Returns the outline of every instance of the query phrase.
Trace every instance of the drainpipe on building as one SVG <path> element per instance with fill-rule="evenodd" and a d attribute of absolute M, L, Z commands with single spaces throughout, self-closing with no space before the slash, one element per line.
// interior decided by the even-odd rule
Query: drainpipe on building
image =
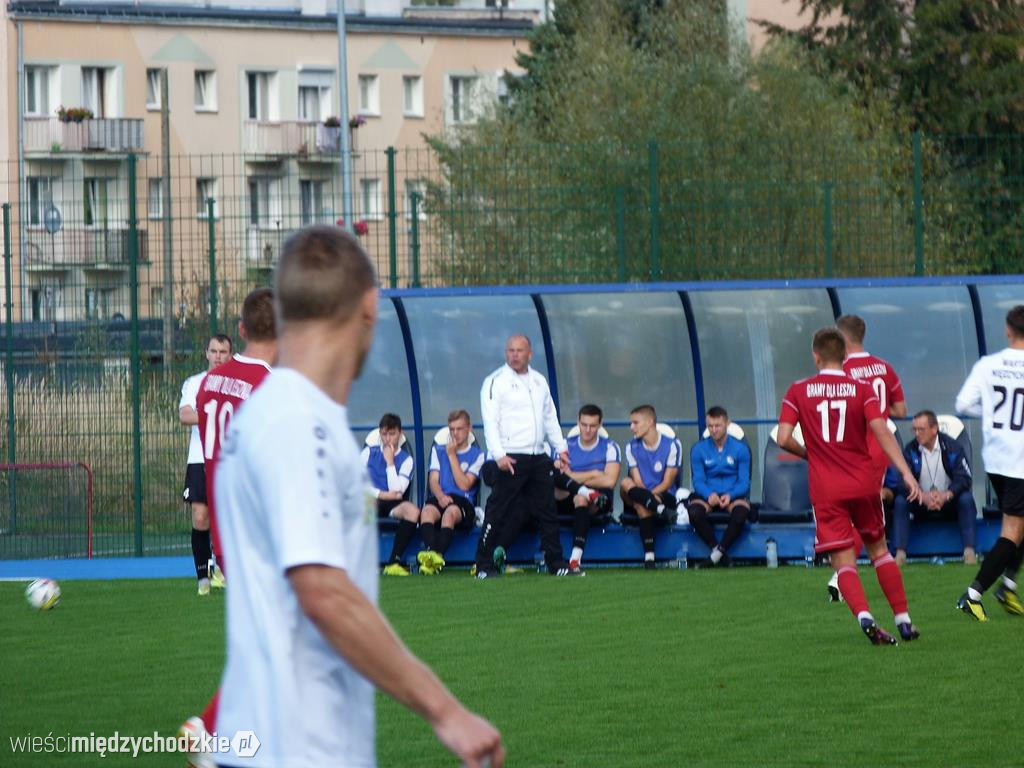
<path fill-rule="evenodd" d="M 339 113 L 341 141 L 340 148 L 341 155 L 342 193 L 342 213 L 345 229 L 354 234 L 354 214 L 352 202 L 352 165 L 348 103 L 347 55 L 346 38 L 345 0 L 337 0 L 338 73 L 339 93 Z"/>
<path fill-rule="evenodd" d="M 24 255 L 25 251 L 24 219 L 25 203 L 27 196 L 27 182 L 25 175 L 24 128 L 25 103 L 23 33 L 21 20 L 16 22 L 17 38 L 17 111 L 18 177 L 18 262 L 19 284 L 18 292 L 19 302 L 19 320 L 24 321 L 26 292 Z"/>

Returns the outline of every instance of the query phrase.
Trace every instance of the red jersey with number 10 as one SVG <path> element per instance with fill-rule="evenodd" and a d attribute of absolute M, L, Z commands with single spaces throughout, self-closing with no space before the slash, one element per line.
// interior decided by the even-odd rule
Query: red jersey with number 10
<path fill-rule="evenodd" d="M 870 384 L 879 401 L 879 407 L 884 419 L 888 419 L 890 406 L 896 403 L 903 402 L 905 398 L 901 382 L 895 371 L 889 363 L 866 352 L 850 353 L 843 364 L 843 370 L 853 378 L 862 380 Z M 876 465 L 883 473 L 889 462 L 874 436 L 869 434 L 869 449 Z"/>
<path fill-rule="evenodd" d="M 789 388 L 782 402 L 780 422 L 800 425 L 808 456 L 810 497 L 813 504 L 817 505 L 878 494 L 879 486 L 878 472 L 868 449 L 869 421 L 882 417 L 878 399 L 870 384 L 853 378 L 838 370 L 825 370 L 813 377 L 796 382 Z"/>
<path fill-rule="evenodd" d="M 220 555 L 214 515 L 214 473 L 223 438 L 231 419 L 242 405 L 270 372 L 270 366 L 263 360 L 236 354 L 231 360 L 212 369 L 202 380 L 196 402 L 199 429 L 203 450 L 208 502 L 211 524 L 211 534 L 216 554 Z"/>

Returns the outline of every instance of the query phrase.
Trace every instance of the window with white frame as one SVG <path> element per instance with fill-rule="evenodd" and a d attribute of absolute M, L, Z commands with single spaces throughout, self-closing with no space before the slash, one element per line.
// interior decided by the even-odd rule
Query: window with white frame
<path fill-rule="evenodd" d="M 48 177 L 31 176 L 26 179 L 29 205 L 28 216 L 30 226 L 44 226 L 46 211 L 52 203 L 53 197 L 52 179 Z"/>
<path fill-rule="evenodd" d="M 282 221 L 281 179 L 276 177 L 262 177 L 249 177 L 248 183 L 249 195 L 249 223 L 251 227 L 262 229 L 270 229 L 281 230 Z"/>
<path fill-rule="evenodd" d="M 163 179 L 159 178 L 150 178 L 148 181 L 148 206 L 147 204 L 148 216 L 151 219 L 163 219 Z"/>
<path fill-rule="evenodd" d="M 452 124 L 472 123 L 477 117 L 477 103 L 480 88 L 479 77 L 475 76 L 450 76 L 449 81 L 450 112 Z"/>
<path fill-rule="evenodd" d="M 405 116 L 410 117 L 423 117 L 424 113 L 423 90 L 423 80 L 421 76 L 415 75 L 403 76 L 403 111 Z"/>
<path fill-rule="evenodd" d="M 84 181 L 83 200 L 83 225 L 88 227 L 106 228 L 108 224 L 108 179 L 101 177 L 86 177 Z"/>
<path fill-rule="evenodd" d="M 275 82 L 274 74 L 269 72 L 246 72 L 247 88 L 247 115 L 250 120 L 267 121 L 275 119 L 275 112 L 272 108 L 272 93 Z"/>
<path fill-rule="evenodd" d="M 360 193 L 361 213 L 363 218 L 367 220 L 378 220 L 382 218 L 381 183 L 379 179 L 360 179 Z"/>
<path fill-rule="evenodd" d="M 112 315 L 116 307 L 116 289 L 108 287 L 87 287 L 86 292 L 86 318 L 91 319 L 107 319 Z"/>
<path fill-rule="evenodd" d="M 321 222 L 325 217 L 323 200 L 324 182 L 320 180 L 302 179 L 300 183 L 300 221 L 303 226 Z"/>
<path fill-rule="evenodd" d="M 194 105 L 195 111 L 217 111 L 216 79 L 216 72 L 212 70 L 194 70 Z"/>
<path fill-rule="evenodd" d="M 405 216 L 408 220 L 412 218 L 412 198 L 414 194 L 417 196 L 417 216 L 418 220 L 425 220 L 427 217 L 424 209 L 426 186 L 424 181 L 410 179 L 405 181 L 405 195 L 404 204 Z"/>
<path fill-rule="evenodd" d="M 150 315 L 154 317 L 160 317 L 163 313 L 163 291 L 162 286 L 150 286 Z"/>
<path fill-rule="evenodd" d="M 332 104 L 331 97 L 334 74 L 331 70 L 313 70 L 305 69 L 298 72 L 298 116 L 301 121 L 319 122 L 329 116 Z"/>
<path fill-rule="evenodd" d="M 359 113 L 363 115 L 380 116 L 380 102 L 379 79 L 379 75 L 360 74 L 358 78 L 359 106 Z"/>
<path fill-rule="evenodd" d="M 92 111 L 94 118 L 112 117 L 114 111 L 113 106 L 116 102 L 116 97 L 113 91 L 115 84 L 114 72 L 112 68 L 96 67 L 83 67 L 81 71 L 82 77 L 82 105 Z"/>
<path fill-rule="evenodd" d="M 51 95 L 55 86 L 56 68 L 47 66 L 31 66 L 25 66 L 25 115 L 30 116 L 50 116 L 54 110 L 54 100 Z"/>
<path fill-rule="evenodd" d="M 150 68 L 146 70 L 146 79 L 147 91 L 146 105 L 148 110 L 161 110 L 161 69 L 155 68 Z"/>
<path fill-rule="evenodd" d="M 212 198 L 214 201 L 214 219 L 219 218 L 219 202 L 217 194 L 218 187 L 216 178 L 208 177 L 197 177 L 195 186 L 196 190 L 196 213 L 198 218 L 203 219 L 208 218 L 208 200 Z"/>

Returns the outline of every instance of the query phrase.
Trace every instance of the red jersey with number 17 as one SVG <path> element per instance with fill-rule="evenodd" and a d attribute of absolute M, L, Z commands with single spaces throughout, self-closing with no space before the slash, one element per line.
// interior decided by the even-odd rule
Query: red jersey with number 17
<path fill-rule="evenodd" d="M 215 553 L 220 554 L 214 514 L 214 473 L 223 438 L 231 419 L 242 405 L 270 372 L 271 366 L 261 359 L 235 354 L 231 360 L 212 369 L 202 380 L 196 402 L 199 430 L 203 448 L 208 503 L 211 523 L 211 534 Z"/>
<path fill-rule="evenodd" d="M 869 420 L 882 418 L 878 398 L 869 384 L 846 375 L 843 371 L 825 369 L 815 376 L 793 383 L 781 403 L 780 422 L 800 425 L 808 456 L 810 497 L 812 504 L 819 505 L 877 494 L 879 487 L 878 473 L 868 449 Z"/>

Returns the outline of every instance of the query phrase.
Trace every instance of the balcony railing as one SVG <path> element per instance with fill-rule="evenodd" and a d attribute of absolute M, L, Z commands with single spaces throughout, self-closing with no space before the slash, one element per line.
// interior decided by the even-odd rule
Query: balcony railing
<path fill-rule="evenodd" d="M 248 266 L 258 269 L 272 269 L 276 263 L 282 246 L 287 237 L 292 234 L 294 230 L 272 229 L 265 229 L 250 227 L 246 232 Z"/>
<path fill-rule="evenodd" d="M 50 153 L 82 151 L 102 151 L 125 152 L 142 150 L 144 146 L 143 119 L 125 118 L 88 119 L 80 122 L 67 122 L 55 118 L 25 118 L 24 144 L 26 152 L 46 152 Z"/>
<path fill-rule="evenodd" d="M 25 228 L 25 246 L 26 266 L 30 269 L 42 270 L 75 267 L 128 266 L 130 262 L 130 232 L 125 229 L 102 229 L 66 228 L 52 235 L 42 229 Z M 137 233 L 137 256 L 140 263 L 148 261 L 148 237 L 146 231 L 140 229 Z"/>
<path fill-rule="evenodd" d="M 288 121 L 284 122 L 266 122 L 249 120 L 244 122 L 243 137 L 243 147 L 245 152 L 255 154 L 308 156 L 313 155 L 337 155 L 340 150 L 341 128 L 326 126 L 321 123 Z"/>

